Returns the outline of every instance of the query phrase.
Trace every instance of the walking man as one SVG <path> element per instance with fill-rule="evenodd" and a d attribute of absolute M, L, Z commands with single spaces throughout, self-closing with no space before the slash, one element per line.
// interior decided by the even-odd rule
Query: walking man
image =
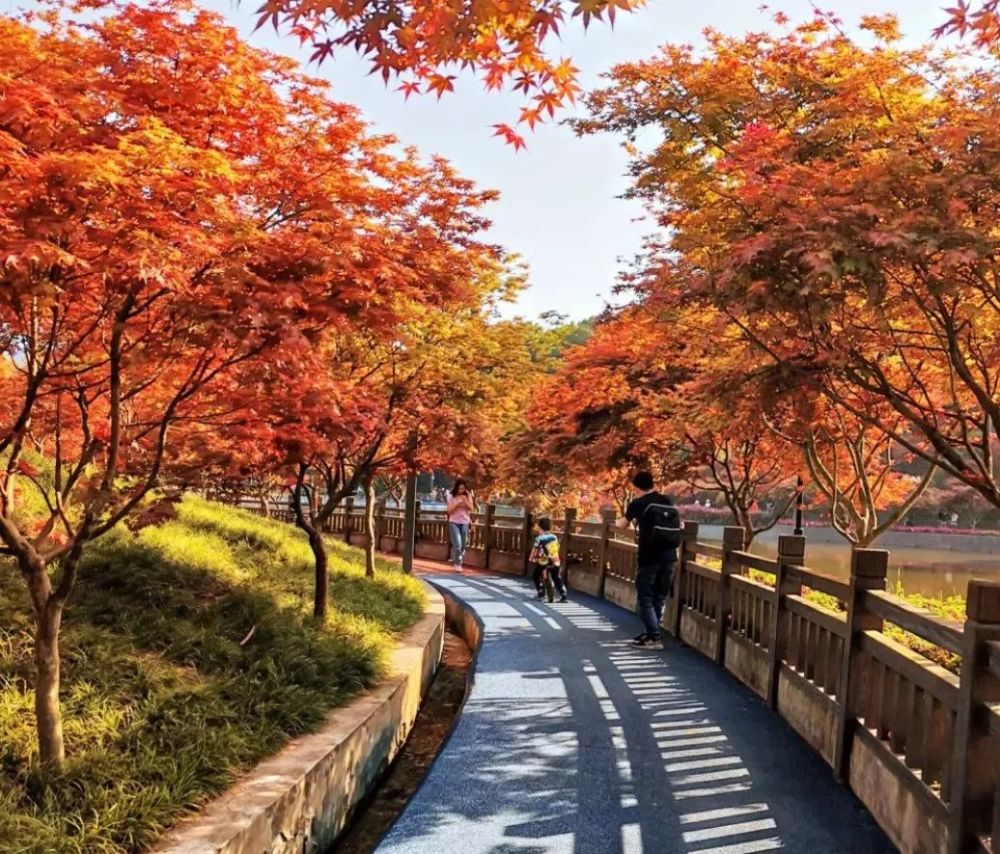
<path fill-rule="evenodd" d="M 677 549 L 683 539 L 679 513 L 669 497 L 654 490 L 654 477 L 648 472 L 638 472 L 631 482 L 638 496 L 629 503 L 624 517 L 617 523 L 622 530 L 630 525 L 636 525 L 638 546 L 636 582 L 639 615 L 643 623 L 643 631 L 630 642 L 633 647 L 647 649 L 663 649 L 661 622 L 665 603 L 670 591 L 674 568 L 677 558 Z"/>

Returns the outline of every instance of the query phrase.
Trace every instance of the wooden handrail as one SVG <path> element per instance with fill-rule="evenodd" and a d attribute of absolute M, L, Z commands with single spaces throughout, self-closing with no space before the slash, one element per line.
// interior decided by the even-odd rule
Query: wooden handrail
<path fill-rule="evenodd" d="M 705 566 L 696 562 L 688 561 L 685 564 L 685 572 L 702 577 L 707 578 L 713 581 L 718 581 L 721 576 L 721 570 L 717 568 L 713 568 Z"/>
<path fill-rule="evenodd" d="M 961 625 L 938 617 L 924 610 L 908 604 L 884 591 L 866 591 L 863 595 L 864 606 L 871 612 L 909 632 L 953 653 L 961 654 L 963 650 L 962 633 Z"/>
<path fill-rule="evenodd" d="M 757 580 L 745 576 L 735 575 L 730 576 L 730 582 L 734 588 L 745 590 L 751 594 L 762 598 L 773 599 L 775 592 L 773 587 Z"/>
<path fill-rule="evenodd" d="M 755 569 L 772 574 L 777 572 L 778 563 L 777 560 L 765 558 L 745 551 L 735 551 L 731 553 L 733 560 L 743 567 Z"/>
<path fill-rule="evenodd" d="M 720 559 L 725 556 L 725 550 L 721 547 L 702 542 L 695 542 L 690 545 L 690 552 L 694 554 Z"/>
<path fill-rule="evenodd" d="M 850 584 L 843 580 L 806 567 L 793 565 L 786 568 L 786 572 L 810 588 L 833 596 L 843 601 L 849 597 L 850 591 Z"/>
<path fill-rule="evenodd" d="M 609 548 L 612 547 L 617 550 L 628 552 L 637 552 L 638 548 L 637 544 L 631 542 L 615 540 L 609 540 Z"/>

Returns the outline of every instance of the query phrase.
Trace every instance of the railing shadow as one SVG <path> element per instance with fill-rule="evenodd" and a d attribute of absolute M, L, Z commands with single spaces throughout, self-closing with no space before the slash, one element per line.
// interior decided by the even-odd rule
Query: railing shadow
<path fill-rule="evenodd" d="M 574 852 L 578 854 L 630 854 L 638 851 L 731 854 L 785 849 L 812 852 L 880 852 L 893 850 L 850 795 L 832 781 L 825 766 L 748 692 L 679 646 L 657 655 L 632 650 L 609 634 L 626 634 L 628 615 L 602 602 L 578 596 L 566 605 L 547 606 L 530 601 L 531 589 L 523 579 L 443 576 L 437 580 L 476 610 L 484 620 L 486 637 L 476 669 L 476 681 L 454 737 L 436 763 L 426 784 L 379 849 L 384 852 Z"/>

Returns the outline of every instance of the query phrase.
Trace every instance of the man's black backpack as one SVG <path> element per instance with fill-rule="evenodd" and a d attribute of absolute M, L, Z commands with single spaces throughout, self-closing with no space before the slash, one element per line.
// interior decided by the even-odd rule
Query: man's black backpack
<path fill-rule="evenodd" d="M 649 542 L 652 547 L 659 551 L 665 551 L 680 548 L 683 538 L 683 529 L 679 511 L 673 504 L 648 504 L 643 514 L 643 526 L 648 532 Z"/>

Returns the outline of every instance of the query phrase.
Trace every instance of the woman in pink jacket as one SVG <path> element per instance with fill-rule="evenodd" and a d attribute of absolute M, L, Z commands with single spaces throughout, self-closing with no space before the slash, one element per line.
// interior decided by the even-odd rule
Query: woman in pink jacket
<path fill-rule="evenodd" d="M 468 485 L 464 479 L 460 478 L 456 480 L 447 503 L 447 516 L 449 527 L 452 560 L 457 572 L 461 572 L 474 510 L 474 501 L 468 489 Z"/>

